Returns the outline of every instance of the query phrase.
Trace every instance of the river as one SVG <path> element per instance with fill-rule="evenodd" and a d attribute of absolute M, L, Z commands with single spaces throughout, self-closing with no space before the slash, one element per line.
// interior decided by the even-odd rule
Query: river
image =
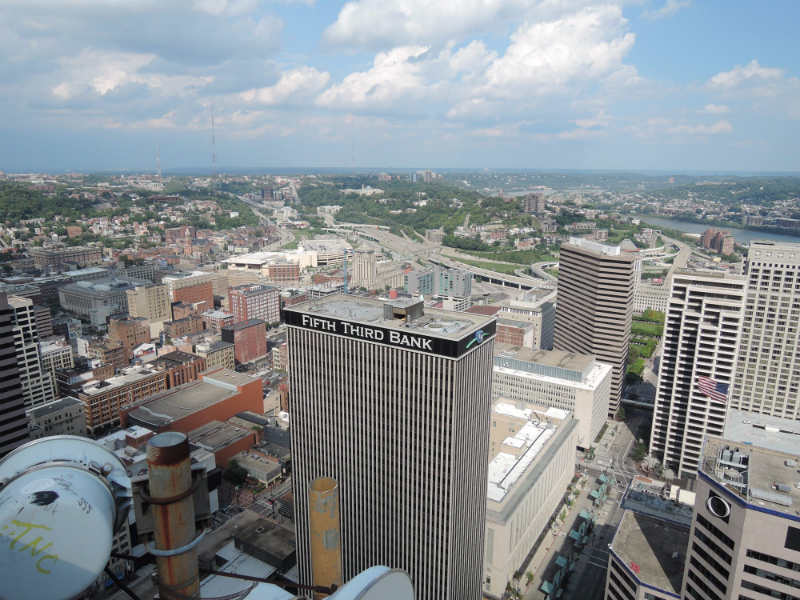
<path fill-rule="evenodd" d="M 781 234 L 751 230 L 744 230 L 735 228 L 725 227 L 719 228 L 730 232 L 733 236 L 738 244 L 744 245 L 753 240 L 770 240 L 778 242 L 800 242 L 800 237 L 791 235 Z M 707 229 L 714 226 L 671 219 L 661 217 L 647 216 L 638 217 L 644 222 L 656 226 L 673 229 L 689 233 L 702 233 Z"/>

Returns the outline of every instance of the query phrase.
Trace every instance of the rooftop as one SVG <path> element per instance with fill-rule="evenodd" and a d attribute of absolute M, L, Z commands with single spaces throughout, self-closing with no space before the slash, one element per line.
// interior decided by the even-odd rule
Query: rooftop
<path fill-rule="evenodd" d="M 610 545 L 611 549 L 628 568 L 635 573 L 637 578 L 642 582 L 675 595 L 680 595 L 685 560 L 689 541 L 689 528 L 632 511 L 626 510 Z"/>
<path fill-rule="evenodd" d="M 115 376 L 99 382 L 92 382 L 83 386 L 81 393 L 89 396 L 104 393 L 111 388 L 119 387 L 125 385 L 135 383 L 141 380 L 157 375 L 163 377 L 163 373 L 142 367 L 137 366 L 121 370 L 119 374 Z"/>
<path fill-rule="evenodd" d="M 621 256 L 621 248 L 618 246 L 611 246 L 588 240 L 584 238 L 574 237 L 570 237 L 569 244 L 597 254 L 602 254 L 608 256 Z"/>
<path fill-rule="evenodd" d="M 220 370 L 203 376 L 201 380 L 188 383 L 157 394 L 139 404 L 129 412 L 129 417 L 156 429 L 160 428 L 218 403 L 222 402 L 238 393 L 237 386 L 255 380 L 232 371 Z"/>
<path fill-rule="evenodd" d="M 40 405 L 27 411 L 27 415 L 40 419 L 48 415 L 73 406 L 83 406 L 83 403 L 79 399 L 69 396 Z"/>
<path fill-rule="evenodd" d="M 304 240 L 300 243 L 304 250 L 308 251 L 323 252 L 344 252 L 348 250 L 352 250 L 352 246 L 345 240 L 338 238 L 322 238 L 320 239 L 314 239 Z"/>
<path fill-rule="evenodd" d="M 396 330 L 428 335 L 432 337 L 454 340 L 459 340 L 468 334 L 485 326 L 494 319 L 488 316 L 462 312 L 456 312 L 427 308 L 420 317 L 409 321 L 402 318 L 386 318 L 385 306 L 403 310 L 419 302 L 416 298 L 400 298 L 389 301 L 378 299 L 335 294 L 288 307 L 286 311 L 303 313 Z"/>
<path fill-rule="evenodd" d="M 156 364 L 166 364 L 171 364 L 166 366 L 187 364 L 196 361 L 199 357 L 193 354 L 176 350 L 160 356 L 153 362 Z"/>
<path fill-rule="evenodd" d="M 587 389 L 594 389 L 611 370 L 611 366 L 603 363 L 597 362 L 593 356 L 558 350 L 533 350 L 501 343 L 495 343 L 494 369 L 500 369 L 524 376 L 532 376 L 550 381 L 554 383 L 583 386 Z"/>
<path fill-rule="evenodd" d="M 215 420 L 189 432 L 188 437 L 190 442 L 194 445 L 198 446 L 211 452 L 216 452 L 248 436 L 252 435 L 252 431 L 247 430 L 227 423 Z"/>
<path fill-rule="evenodd" d="M 754 446 L 747 442 L 736 441 L 715 436 L 706 436 L 700 471 L 707 476 L 751 504 L 769 508 L 775 511 L 794 514 L 800 501 L 800 475 L 797 468 L 800 463 L 800 445 L 795 445 L 790 453 L 781 452 Z"/>
<path fill-rule="evenodd" d="M 223 310 L 216 309 L 214 310 L 209 310 L 202 313 L 202 316 L 207 318 L 214 319 L 220 319 L 233 318 L 234 315 L 231 313 L 223 311 Z"/>
<path fill-rule="evenodd" d="M 233 290 L 247 296 L 262 293 L 267 291 L 278 290 L 276 287 L 263 284 L 241 284 L 243 285 L 233 286 L 229 288 L 229 292 Z"/>
<path fill-rule="evenodd" d="M 259 325 L 262 325 L 266 330 L 265 325 L 265 321 L 261 319 L 251 319 L 239 322 L 223 327 L 223 329 L 233 330 L 236 331 Z"/>
<path fill-rule="evenodd" d="M 517 409 L 511 404 L 503 402 L 496 402 L 492 411 L 528 421 L 514 435 L 504 440 L 502 444 L 521 450 L 517 455 L 501 451 L 490 461 L 488 469 L 488 490 L 489 510 L 495 513 L 509 513 L 532 486 L 547 463 L 552 451 L 557 450 L 566 435 L 576 426 L 576 422 L 564 411 L 544 413 L 529 409 Z M 521 479 L 525 484 L 516 485 Z"/>
<path fill-rule="evenodd" d="M 733 409 L 729 409 L 726 418 L 723 437 L 732 441 L 780 452 L 797 453 L 800 448 L 800 422 L 791 419 L 759 414 Z"/>

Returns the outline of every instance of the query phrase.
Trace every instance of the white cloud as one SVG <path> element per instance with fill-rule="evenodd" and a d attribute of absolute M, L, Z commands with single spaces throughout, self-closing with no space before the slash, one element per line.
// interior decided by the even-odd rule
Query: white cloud
<path fill-rule="evenodd" d="M 330 77 L 329 73 L 320 71 L 310 66 L 304 66 L 282 73 L 277 83 L 271 86 L 245 91 L 239 95 L 247 103 L 257 103 L 270 106 L 283 104 L 292 99 L 307 98 L 319 92 L 328 84 Z"/>
<path fill-rule="evenodd" d="M 420 57 L 428 51 L 428 47 L 418 46 L 404 46 L 385 52 L 380 52 L 375 56 L 372 67 L 368 71 L 350 73 L 341 83 L 329 88 L 318 97 L 317 104 L 324 106 L 354 108 L 389 107 L 401 98 L 421 94 L 426 86 L 422 74 L 422 62 L 412 60 Z"/>
<path fill-rule="evenodd" d="M 732 133 L 733 127 L 729 121 L 725 120 L 721 120 L 709 125 L 704 124 L 690 125 L 685 124 L 672 126 L 669 130 L 670 132 L 676 134 L 701 135 L 712 135 Z"/>
<path fill-rule="evenodd" d="M 500 96 L 518 96 L 521 87 L 530 93 L 538 95 L 560 90 L 571 80 L 594 80 L 611 75 L 622 67 L 622 60 L 635 43 L 635 35 L 625 31 L 627 23 L 618 6 L 602 6 L 594 8 L 586 8 L 576 13 L 556 20 L 523 25 L 512 34 L 511 42 L 504 55 L 492 63 L 487 72 L 487 86 Z"/>
<path fill-rule="evenodd" d="M 642 15 L 649 20 L 656 20 L 672 16 L 682 9 L 691 5 L 691 0 L 666 0 L 662 6 L 658 9 L 645 11 Z"/>
<path fill-rule="evenodd" d="M 726 114 L 730 112 L 730 108 L 726 105 L 724 105 L 709 103 L 711 104 L 706 104 L 704 108 L 700 112 L 707 114 Z"/>
<path fill-rule="evenodd" d="M 783 77 L 783 70 L 778 68 L 762 67 L 757 60 L 753 59 L 747 64 L 743 66 L 739 65 L 729 71 L 717 73 L 709 80 L 708 85 L 713 88 L 723 90 L 729 90 L 747 84 L 759 84 L 767 82 L 779 80 Z"/>
<path fill-rule="evenodd" d="M 434 3 L 427 0 L 355 0 L 344 4 L 336 20 L 324 33 L 324 39 L 332 44 L 351 46 L 381 47 L 419 43 L 429 43 L 434 40 L 451 39 L 494 22 L 500 17 L 510 13 L 515 14 L 536 3 L 532 0 L 438 0 Z"/>
<path fill-rule="evenodd" d="M 734 128 L 728 120 L 720 120 L 710 124 L 680 122 L 664 117 L 651 117 L 639 123 L 636 123 L 627 128 L 628 132 L 640 138 L 653 138 L 662 139 L 666 136 L 683 137 L 687 136 L 704 137 L 732 133 Z"/>

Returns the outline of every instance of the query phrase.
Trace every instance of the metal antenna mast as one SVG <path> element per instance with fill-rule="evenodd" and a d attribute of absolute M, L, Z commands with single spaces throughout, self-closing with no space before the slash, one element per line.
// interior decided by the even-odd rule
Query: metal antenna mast
<path fill-rule="evenodd" d="M 214 120 L 213 105 L 210 105 L 211 132 L 212 156 L 211 154 L 212 162 L 212 168 L 213 174 L 216 178 L 217 174 L 216 162 L 217 158 L 216 156 L 215 139 L 215 131 Z"/>

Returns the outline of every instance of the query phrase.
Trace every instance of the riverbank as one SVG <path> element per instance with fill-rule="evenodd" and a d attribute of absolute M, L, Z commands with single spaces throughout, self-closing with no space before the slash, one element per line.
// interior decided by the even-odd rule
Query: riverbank
<path fill-rule="evenodd" d="M 800 243 L 800 236 L 773 232 L 763 229 L 745 228 L 745 229 L 679 220 L 651 215 L 637 215 L 642 221 L 651 225 L 664 228 L 668 228 L 687 233 L 701 234 L 707 229 L 712 227 L 729 231 L 737 243 L 745 245 L 754 240 L 769 240 L 779 242 L 789 242 Z"/>

